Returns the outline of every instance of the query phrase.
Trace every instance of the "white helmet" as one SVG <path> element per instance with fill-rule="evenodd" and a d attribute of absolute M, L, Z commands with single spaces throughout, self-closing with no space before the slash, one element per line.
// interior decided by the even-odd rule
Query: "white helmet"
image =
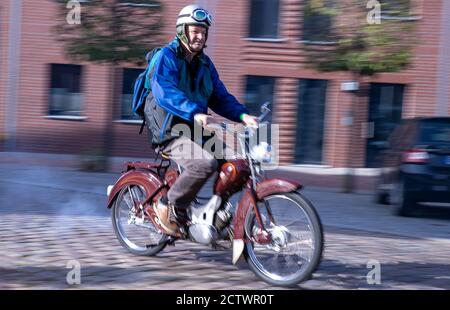
<path fill-rule="evenodd" d="M 188 38 L 186 35 L 186 25 L 197 25 L 204 26 L 207 30 L 212 24 L 212 16 L 208 13 L 209 12 L 196 4 L 192 4 L 185 7 L 181 10 L 178 16 L 176 25 L 177 33 L 177 37 L 179 38 L 187 44 L 189 44 Z"/>

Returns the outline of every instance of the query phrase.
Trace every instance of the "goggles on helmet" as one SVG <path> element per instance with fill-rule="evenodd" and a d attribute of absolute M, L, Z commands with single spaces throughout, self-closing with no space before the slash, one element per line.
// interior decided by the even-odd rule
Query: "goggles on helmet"
<path fill-rule="evenodd" d="M 196 21 L 199 22 L 204 22 L 209 26 L 211 26 L 212 22 L 212 18 L 211 16 L 206 10 L 202 9 L 196 9 L 190 14 L 184 14 L 177 16 L 180 17 L 190 17 Z"/>

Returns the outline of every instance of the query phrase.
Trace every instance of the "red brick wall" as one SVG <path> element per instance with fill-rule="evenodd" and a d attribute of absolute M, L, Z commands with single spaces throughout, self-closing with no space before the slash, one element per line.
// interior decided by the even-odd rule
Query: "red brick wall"
<path fill-rule="evenodd" d="M 355 126 L 350 137 L 348 126 L 344 126 L 342 121 L 351 107 L 353 98 L 350 94 L 340 90 L 341 82 L 352 79 L 347 73 L 318 73 L 307 68 L 301 49 L 300 37 L 303 0 L 281 0 L 280 25 L 281 42 L 259 42 L 247 39 L 250 1 L 235 0 L 223 1 L 203 1 L 214 16 L 214 25 L 210 32 L 209 47 L 206 51 L 212 58 L 226 86 L 238 99 L 243 100 L 246 74 L 278 77 L 275 88 L 274 118 L 281 126 L 281 143 L 280 158 L 282 163 L 291 163 L 294 157 L 295 131 L 297 124 L 298 78 L 328 79 L 327 103 L 325 113 L 323 164 L 333 166 L 346 166 L 348 157 L 350 153 L 356 166 L 363 166 L 365 154 L 365 139 L 362 133 L 367 116 L 368 98 L 362 98 L 357 105 Z M 21 65 L 18 107 L 18 150 L 65 153 L 78 153 L 83 150 L 102 147 L 106 138 L 105 129 L 112 133 L 113 155 L 128 156 L 146 156 L 152 153 L 148 146 L 146 134 L 138 136 L 139 124 L 132 125 L 111 121 L 119 119 L 121 75 L 117 69 L 117 86 L 114 113 L 111 98 L 111 67 L 104 65 L 83 64 L 82 86 L 85 97 L 84 103 L 86 119 L 77 121 L 59 120 L 45 118 L 48 109 L 49 63 L 74 63 L 65 57 L 60 43 L 56 41 L 49 28 L 56 24 L 56 7 L 51 0 L 40 1 L 23 0 Z M 433 115 L 435 111 L 437 67 L 441 19 L 441 0 L 430 0 L 421 5 L 423 0 L 415 0 L 416 9 L 422 16 L 419 25 L 414 60 L 410 67 L 401 73 L 383 74 L 371 79 L 366 82 L 406 83 L 403 116 Z M 0 134 L 4 129 L 4 124 L 7 72 L 6 67 L 8 14 L 10 1 L 2 1 L 0 9 L 0 94 Z M 164 44 L 174 38 L 176 17 L 180 9 L 194 1 L 180 1 L 169 0 L 163 1 L 164 29 Z"/>
<path fill-rule="evenodd" d="M 440 15 L 445 17 L 440 19 L 441 27 L 442 30 L 440 34 L 439 51 L 440 55 L 439 74 L 439 82 L 436 86 L 437 97 L 440 102 L 438 107 L 436 110 L 436 115 L 443 116 L 450 116 L 450 55 L 449 51 L 450 47 L 450 21 L 448 18 L 450 11 L 450 2 L 443 2 Z"/>
<path fill-rule="evenodd" d="M 404 72 L 404 77 L 396 80 L 402 82 L 404 81 L 409 84 L 406 93 L 403 117 L 407 118 L 417 116 L 423 116 L 434 115 L 436 100 L 436 89 L 439 48 L 439 43 L 441 19 L 441 13 L 442 1 L 434 0 L 423 2 L 422 11 L 422 18 L 419 22 L 419 26 L 417 30 L 417 38 L 418 44 L 415 49 L 414 59 L 409 69 Z"/>
<path fill-rule="evenodd" d="M 298 82 L 300 78 L 319 79 L 329 80 L 328 86 L 325 119 L 323 155 L 323 163 L 327 165 L 344 165 L 347 152 L 344 148 L 340 147 L 347 138 L 347 128 L 340 125 L 340 119 L 347 108 L 347 102 L 351 97 L 344 93 L 338 93 L 340 86 L 337 80 L 341 80 L 345 75 L 338 73 L 326 74 L 314 72 L 307 67 L 301 49 L 301 21 L 303 6 L 303 0 L 281 0 L 280 5 L 280 42 L 261 42 L 249 40 L 243 40 L 243 57 L 244 69 L 242 70 L 244 75 L 266 75 L 278 77 L 274 106 L 275 122 L 280 123 L 280 160 L 282 164 L 290 163 L 294 160 L 295 140 L 295 131 L 298 124 L 296 111 L 298 102 Z"/>
<path fill-rule="evenodd" d="M 341 92 L 340 87 L 341 82 L 352 79 L 350 75 L 345 73 L 319 73 L 309 70 L 305 64 L 305 60 L 300 50 L 301 44 L 299 40 L 301 33 L 302 0 L 281 0 L 280 28 L 282 42 L 260 42 L 243 40 L 242 57 L 243 67 L 242 74 L 263 75 L 280 77 L 277 88 L 280 91 L 275 94 L 276 111 L 282 129 L 281 158 L 282 163 L 292 162 L 295 139 L 289 136 L 297 125 L 297 120 L 291 113 L 297 102 L 297 96 L 291 91 L 289 95 L 289 89 L 295 89 L 295 79 L 303 78 L 324 79 L 329 80 L 327 98 L 324 145 L 324 164 L 334 166 L 344 166 L 348 163 L 347 156 L 352 156 L 351 160 L 355 166 L 360 167 L 364 165 L 366 141 L 363 130 L 368 117 L 368 98 L 361 98 L 356 105 L 355 118 L 355 125 L 353 129 L 341 123 L 342 118 L 346 116 L 352 105 L 353 98 L 350 94 Z M 411 117 L 421 115 L 433 115 L 436 101 L 436 82 L 440 19 L 441 1 L 428 1 L 421 7 L 421 1 L 415 0 L 413 9 L 415 13 L 422 14 L 422 18 L 418 23 L 417 45 L 412 65 L 401 73 L 383 74 L 366 81 L 368 82 L 401 83 L 407 84 L 404 102 L 404 117 Z M 288 82 L 285 78 L 290 78 Z"/>
<path fill-rule="evenodd" d="M 273 110 L 273 122 L 279 124 L 279 145 L 280 149 L 279 153 L 279 161 L 281 164 L 286 163 L 291 163 L 294 159 L 294 153 L 295 149 L 293 147 L 289 148 L 284 147 L 287 145 L 293 146 L 296 141 L 296 127 L 298 95 L 298 84 L 296 79 L 290 78 L 280 78 L 276 80 L 275 90 L 276 96 L 273 105 L 275 107 Z"/>
<path fill-rule="evenodd" d="M 212 33 L 214 37 L 212 40 L 214 45 L 212 58 L 219 72 L 221 78 L 224 82 L 228 90 L 235 95 L 239 100 L 243 100 L 243 95 L 245 88 L 244 83 L 245 79 L 242 73 L 243 54 L 242 45 L 242 37 L 246 35 L 247 28 L 246 24 L 248 19 L 247 13 L 247 1 L 220 1 L 216 0 L 216 10 L 214 20 L 214 29 Z"/>
<path fill-rule="evenodd" d="M 110 88 L 107 78 L 111 72 L 107 65 L 82 64 L 82 91 L 84 95 L 83 107 L 85 120 L 74 120 L 52 119 L 47 118 L 49 101 L 50 71 L 50 64 L 77 64 L 65 57 L 61 44 L 55 40 L 51 28 L 58 23 L 55 4 L 51 1 L 42 1 L 38 3 L 31 0 L 24 0 L 23 6 L 22 42 L 21 49 L 21 72 L 19 86 L 18 114 L 17 149 L 21 151 L 31 151 L 65 153 L 78 153 L 85 150 L 96 149 L 104 143 L 102 133 L 107 115 L 109 92 Z"/>
<path fill-rule="evenodd" d="M 2 151 L 4 146 L 4 140 L 6 137 L 5 126 L 6 104 L 6 94 L 8 65 L 7 61 L 8 49 L 8 43 L 9 1 L 2 1 L 0 4 L 0 151 Z"/>

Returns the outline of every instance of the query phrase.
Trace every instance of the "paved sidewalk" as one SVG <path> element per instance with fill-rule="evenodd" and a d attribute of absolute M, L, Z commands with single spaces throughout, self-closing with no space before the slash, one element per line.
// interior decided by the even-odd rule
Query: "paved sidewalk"
<path fill-rule="evenodd" d="M 299 181 L 306 186 L 332 188 L 341 190 L 345 181 L 346 174 L 350 171 L 344 168 L 336 168 L 293 165 L 288 166 L 281 166 L 275 170 L 267 170 L 268 176 L 282 176 L 291 178 Z M 0 152 L 0 163 L 22 166 L 45 166 L 70 168 L 76 170 L 80 170 L 81 157 L 76 155 L 60 154 L 33 153 L 13 152 Z M 354 192 L 361 192 L 365 193 L 373 191 L 376 185 L 377 173 L 377 169 L 354 169 L 351 173 L 353 174 Z M 118 173 L 123 170 L 125 161 L 154 161 L 154 158 L 139 158 L 111 157 L 109 163 L 109 172 Z"/>

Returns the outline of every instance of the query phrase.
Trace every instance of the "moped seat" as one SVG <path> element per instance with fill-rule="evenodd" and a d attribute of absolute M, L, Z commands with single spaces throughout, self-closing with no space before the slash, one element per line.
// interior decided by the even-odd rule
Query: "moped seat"
<path fill-rule="evenodd" d="M 126 163 L 127 169 L 127 171 L 133 169 L 146 169 L 148 170 L 159 167 L 160 165 L 159 163 L 145 162 L 138 161 L 136 162 L 128 162 Z"/>

